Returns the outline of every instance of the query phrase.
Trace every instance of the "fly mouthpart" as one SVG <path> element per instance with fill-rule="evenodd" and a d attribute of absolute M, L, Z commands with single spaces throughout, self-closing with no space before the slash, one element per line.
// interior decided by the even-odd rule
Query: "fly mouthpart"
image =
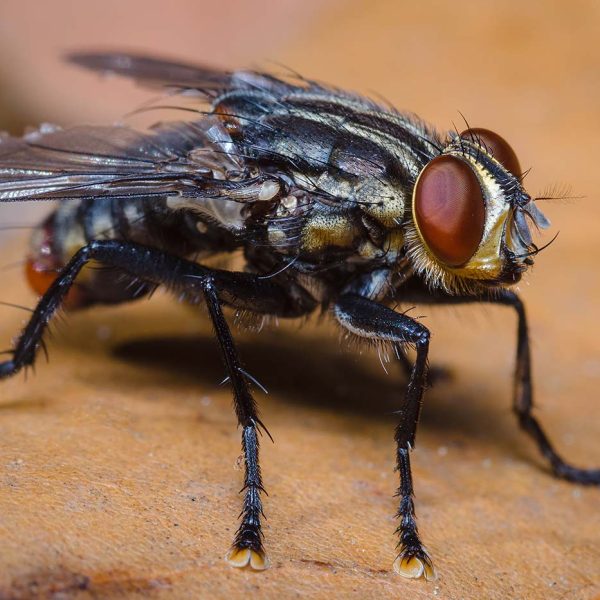
<path fill-rule="evenodd" d="M 523 265 L 530 266 L 534 263 L 531 257 L 536 255 L 556 239 L 556 235 L 548 244 L 539 249 L 533 241 L 530 226 L 531 224 L 539 231 L 550 227 L 550 222 L 535 204 L 531 198 L 527 195 L 527 201 L 523 204 L 519 204 L 514 208 L 510 225 L 510 242 L 512 253 L 512 258 L 523 262 Z"/>
<path fill-rule="evenodd" d="M 523 261 L 527 264 L 533 264 L 532 256 L 535 256 L 548 247 L 556 240 L 560 232 L 557 232 L 550 241 L 541 247 L 538 248 L 535 244 L 532 244 L 533 248 L 534 249 L 524 254 L 518 255 L 514 255 L 513 258 L 522 259 L 526 259 Z M 529 260 L 530 262 L 526 262 Z"/>

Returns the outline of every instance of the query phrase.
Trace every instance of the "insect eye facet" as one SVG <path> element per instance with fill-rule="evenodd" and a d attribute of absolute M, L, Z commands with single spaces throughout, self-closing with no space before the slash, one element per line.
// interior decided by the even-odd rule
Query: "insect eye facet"
<path fill-rule="evenodd" d="M 499 162 L 511 173 L 516 177 L 521 177 L 522 171 L 516 153 L 504 138 L 492 131 L 484 128 L 470 128 L 461 133 L 461 138 L 480 140 L 483 145 L 493 156 Z"/>
<path fill-rule="evenodd" d="M 443 263 L 451 267 L 461 266 L 473 256 L 482 238 L 485 224 L 485 205 L 479 181 L 470 166 L 465 162 L 453 156 L 443 155 L 431 160 L 422 171 L 415 187 L 414 196 L 414 216 L 417 228 L 430 251 Z"/>

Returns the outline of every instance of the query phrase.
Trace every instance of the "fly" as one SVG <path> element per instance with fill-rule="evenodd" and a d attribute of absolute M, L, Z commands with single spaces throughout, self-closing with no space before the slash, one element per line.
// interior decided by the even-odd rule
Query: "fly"
<path fill-rule="evenodd" d="M 513 407 L 522 428 L 533 437 L 556 476 L 581 484 L 600 484 L 600 470 L 575 468 L 558 455 L 533 413 L 530 350 L 525 306 L 510 286 L 519 281 L 540 250 L 532 241 L 531 228 L 544 229 L 549 224 L 523 186 L 523 173 L 512 147 L 492 130 L 469 128 L 442 135 L 415 117 L 386 108 L 370 100 L 298 77 L 282 78 L 254 71 L 228 72 L 127 54 L 74 54 L 69 60 L 92 70 L 119 74 L 199 99 L 188 120 L 160 123 L 143 132 L 125 126 L 60 128 L 46 125 L 22 138 L 0 137 L 0 201 L 59 200 L 58 207 L 34 233 L 26 270 L 27 280 L 41 297 L 7 361 L 0 364 L 0 377 L 9 377 L 33 363 L 47 325 L 59 306 L 70 309 L 134 300 L 150 293 L 157 286 L 164 286 L 188 303 L 206 305 L 217 337 L 242 434 L 244 477 L 242 518 L 226 560 L 234 567 L 267 568 L 261 527 L 263 483 L 259 462 L 259 430 L 265 430 L 248 383 L 254 380 L 244 370 L 221 307 L 225 306 L 264 316 L 295 318 L 326 310 L 348 335 L 388 348 L 408 373 L 408 383 L 395 434 L 397 469 L 399 473 L 398 552 L 393 569 L 403 577 L 433 579 L 435 570 L 416 527 L 410 459 L 425 388 L 430 333 L 422 323 L 391 308 L 398 302 L 437 304 L 490 303 L 512 307 L 518 319 Z M 241 251 L 246 265 L 240 272 L 207 267 L 205 263 L 213 254 Z M 85 268 L 92 261 L 112 269 Z M 415 349 L 414 362 L 406 357 L 407 348 Z"/>

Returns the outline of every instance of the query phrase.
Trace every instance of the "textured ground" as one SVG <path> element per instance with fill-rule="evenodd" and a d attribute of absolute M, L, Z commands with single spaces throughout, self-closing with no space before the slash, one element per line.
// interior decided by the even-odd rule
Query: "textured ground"
<path fill-rule="evenodd" d="M 263 416 L 276 442 L 263 441 L 262 455 L 267 497 L 266 541 L 273 567 L 262 574 L 232 571 L 222 560 L 232 537 L 240 504 L 239 440 L 227 387 L 218 387 L 223 371 L 206 321 L 160 294 L 150 302 L 77 314 L 58 326 L 49 346 L 50 364 L 40 359 L 35 374 L 2 382 L 0 391 L 0 598 L 230 597 L 288 598 L 306 594 L 314 598 L 591 599 L 600 595 L 600 492 L 553 480 L 531 442 L 519 431 L 509 410 L 515 322 L 510 310 L 498 308 L 417 309 L 433 332 L 432 362 L 450 367 L 455 377 L 429 390 L 413 459 L 420 529 L 438 568 L 439 580 L 430 584 L 401 580 L 391 572 L 394 549 L 393 414 L 404 383 L 397 374 L 384 375 L 376 356 L 341 349 L 334 328 L 285 326 L 259 335 L 239 334 L 240 348 L 249 370 L 270 390 L 259 396 Z M 544 206 L 560 236 L 544 253 L 522 289 L 531 317 L 538 414 L 563 453 L 580 465 L 600 465 L 599 241 L 600 203 L 596 162 L 599 148 L 598 8 L 596 2 L 400 3 L 390 1 L 374 5 L 351 2 L 315 8 L 284 35 L 275 21 L 276 40 L 269 45 L 261 28 L 258 53 L 246 57 L 250 33 L 244 31 L 225 55 L 232 65 L 270 56 L 315 77 L 365 91 L 377 89 L 400 107 L 409 107 L 443 128 L 460 119 L 459 108 L 474 125 L 494 128 L 511 141 L 525 166 L 534 165 L 527 184 L 534 194 L 549 184 L 567 182 L 583 199 Z M 165 27 L 147 25 L 158 9 L 116 19 L 112 1 L 101 15 L 72 13 L 73 28 L 59 20 L 66 1 L 24 16 L 16 1 L 4 5 L 3 39 L 13 42 L 9 55 L 22 67 L 8 79 L 25 99 L 13 118 L 74 120 L 122 113 L 139 91 L 99 82 L 80 73 L 36 71 L 36 52 L 42 64 L 55 49 L 85 44 L 88 34 L 92 45 L 129 43 L 192 58 L 206 53 L 225 17 L 208 9 L 208 39 L 193 44 L 183 1 L 178 15 L 165 15 Z M 3 271 L 0 300 L 33 304 L 18 271 Z M 7 307 L 0 309 L 0 331 L 6 345 L 28 315 Z M 8 264 L 23 254 L 15 240 L 1 258 Z M 38 76 L 48 95 L 24 93 Z M 109 17 L 114 25 L 104 38 L 93 27 Z M 184 31 L 171 45 L 167 34 L 171 21 Z M 98 93 L 107 99 L 96 112 Z"/>

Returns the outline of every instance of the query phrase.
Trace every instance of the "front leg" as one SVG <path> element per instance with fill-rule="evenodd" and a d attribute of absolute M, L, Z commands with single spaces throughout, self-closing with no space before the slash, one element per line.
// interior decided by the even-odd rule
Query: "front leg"
<path fill-rule="evenodd" d="M 524 304 L 516 293 L 508 290 L 502 290 L 497 296 L 489 297 L 484 301 L 510 306 L 516 311 L 518 319 L 517 328 L 517 347 L 514 386 L 513 410 L 518 419 L 520 427 L 529 434 L 536 442 L 542 454 L 549 462 L 553 472 L 556 476 L 576 483 L 588 485 L 600 485 L 600 469 L 588 469 L 576 467 L 568 462 L 558 453 L 536 417 L 532 414 L 533 404 L 533 386 L 531 372 L 531 362 L 529 332 Z"/>
<path fill-rule="evenodd" d="M 398 546 L 399 554 L 394 563 L 394 571 L 405 577 L 432 580 L 435 576 L 432 562 L 420 539 L 417 528 L 414 508 L 413 487 L 409 452 L 414 446 L 416 429 L 421 410 L 423 394 L 425 386 L 429 340 L 429 330 L 408 316 L 397 313 L 385 306 L 357 295 L 348 294 L 341 297 L 334 307 L 334 313 L 339 323 L 352 334 L 381 343 L 391 343 L 400 354 L 402 344 L 414 346 L 416 350 L 416 359 L 412 367 L 405 398 L 400 413 L 400 420 L 397 426 L 395 436 L 397 447 L 397 469 L 400 474 L 400 485 L 398 491 L 400 501 L 397 515 L 400 521 L 397 531 L 399 538 Z"/>
<path fill-rule="evenodd" d="M 496 290 L 491 294 L 475 296 L 452 296 L 439 293 L 432 293 L 424 288 L 410 289 L 404 290 L 403 298 L 407 301 L 422 304 L 447 304 L 486 303 L 502 305 L 513 308 L 517 316 L 517 343 L 513 398 L 513 410 L 522 429 L 534 439 L 541 453 L 548 462 L 555 476 L 573 482 L 585 485 L 600 485 L 600 469 L 596 468 L 588 469 L 575 466 L 563 458 L 556 449 L 533 412 L 534 407 L 529 330 L 524 303 L 515 292 L 505 289 Z"/>

